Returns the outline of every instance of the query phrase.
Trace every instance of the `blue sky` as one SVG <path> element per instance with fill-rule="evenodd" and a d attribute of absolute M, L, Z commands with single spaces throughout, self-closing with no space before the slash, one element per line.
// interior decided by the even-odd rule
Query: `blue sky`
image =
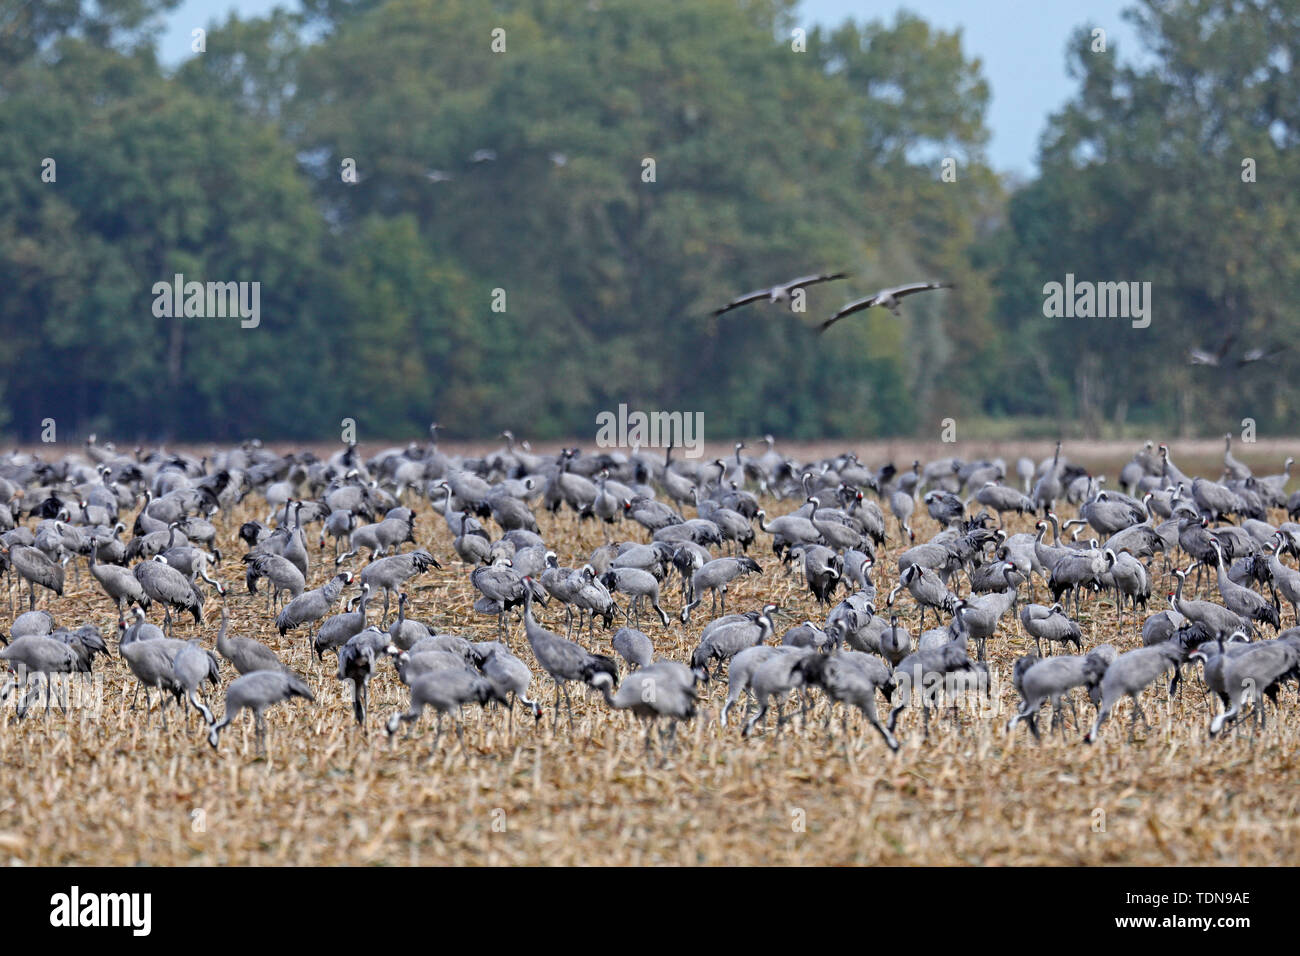
<path fill-rule="evenodd" d="M 1132 0 L 909 0 L 904 4 L 847 0 L 803 0 L 802 13 L 811 22 L 833 26 L 848 18 L 892 20 L 898 9 L 907 9 L 945 30 L 961 29 L 965 51 L 979 57 L 993 93 L 988 120 L 991 133 L 988 156 L 996 169 L 1027 175 L 1033 171 L 1038 139 L 1046 120 L 1074 91 L 1065 69 L 1064 48 L 1073 29 L 1084 22 L 1106 29 L 1109 45 L 1132 57 L 1136 52 L 1136 39 L 1120 13 Z M 231 9 L 246 17 L 261 15 L 276 6 L 278 0 L 186 0 L 169 19 L 162 41 L 162 56 L 165 62 L 176 62 L 189 54 L 189 30 L 224 18 Z"/>

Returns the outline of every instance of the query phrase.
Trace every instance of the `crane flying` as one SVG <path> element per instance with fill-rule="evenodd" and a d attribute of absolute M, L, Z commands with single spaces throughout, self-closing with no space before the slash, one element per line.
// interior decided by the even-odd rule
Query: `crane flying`
<path fill-rule="evenodd" d="M 885 307 L 898 316 L 901 299 L 920 292 L 938 289 L 954 288 L 954 284 L 949 282 L 915 283 L 880 290 L 873 295 L 847 303 L 829 319 L 820 325 L 820 331 L 824 332 L 841 319 L 847 316 L 874 306 Z"/>
<path fill-rule="evenodd" d="M 794 290 L 805 288 L 812 285 L 846 278 L 849 274 L 841 272 L 829 274 L 816 274 L 803 276 L 782 284 L 751 292 L 733 299 L 723 307 L 714 311 L 712 315 L 717 316 L 745 305 L 764 300 L 774 303 L 788 302 Z"/>

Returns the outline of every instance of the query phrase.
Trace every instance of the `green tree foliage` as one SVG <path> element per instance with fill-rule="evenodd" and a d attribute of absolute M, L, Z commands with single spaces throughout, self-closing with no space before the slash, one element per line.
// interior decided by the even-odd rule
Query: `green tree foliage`
<path fill-rule="evenodd" d="M 1287 354 L 1239 366 L 1246 353 L 1294 339 L 1297 266 L 1300 6 L 1292 0 L 1145 0 L 1133 10 L 1145 54 L 1094 53 L 1082 27 L 1068 54 L 1080 88 L 1043 135 L 1038 178 L 1012 191 L 986 164 L 988 86 L 959 39 L 909 14 L 806 31 L 791 0 L 599 0 L 307 0 L 301 12 L 211 25 L 204 52 L 167 71 L 152 48 L 160 17 L 176 0 L 14 2 L 0 10 L 0 245 L 0 429 L 29 438 L 52 416 L 65 434 L 94 430 L 132 438 L 330 437 L 347 416 L 370 438 L 419 435 L 433 417 L 464 438 L 512 427 L 539 438 L 591 434 L 596 412 L 616 406 L 704 411 L 711 435 L 773 432 L 798 437 L 931 433 L 944 416 L 1021 416 L 1051 422 L 1081 421 L 1095 434 L 1118 422 L 1220 429 L 1246 415 L 1277 428 L 1294 419 L 1300 392 L 1279 370 Z M 1153 324 L 1043 317 L 1043 285 L 1070 272 L 1083 280 L 1152 282 Z M 237 319 L 155 318 L 151 288 L 179 271 L 189 279 L 260 282 L 262 325 L 242 330 Z M 851 271 L 852 280 L 810 290 L 806 315 L 762 303 L 712 319 L 710 312 L 735 294 L 823 267 Z M 935 278 L 957 282 L 956 290 L 909 299 L 900 318 L 872 309 L 818 337 L 814 326 L 847 299 L 895 282 Z M 1188 351 L 1227 344 L 1218 367 L 1188 364 Z M 57 161 L 57 182 L 41 181 L 43 159 Z M 1249 157 L 1258 181 L 1241 181 Z"/>
<path fill-rule="evenodd" d="M 990 397 L 1014 411 L 1081 419 L 1095 435 L 1109 422 L 1177 423 L 1184 432 L 1237 427 L 1243 417 L 1254 417 L 1264 427 L 1291 429 L 1300 406 L 1300 389 L 1281 369 L 1295 362 L 1285 353 L 1263 362 L 1240 364 L 1249 351 L 1294 343 L 1300 322 L 1292 306 L 1300 289 L 1300 150 L 1300 102 L 1294 58 L 1300 39 L 1300 3 L 1257 0 L 1199 0 L 1177 3 L 1146 1 L 1131 12 L 1148 51 L 1133 63 L 1117 60 L 1115 52 L 1093 53 L 1088 30 L 1077 33 L 1070 54 L 1081 92 L 1053 119 L 1043 140 L 1040 178 L 1011 198 L 1007 233 L 996 246 L 1004 262 L 998 282 L 1002 312 L 1020 349 L 1007 355 L 1011 389 Z M 1043 318 L 1041 286 L 1071 272 L 1081 279 L 1150 281 L 1153 285 L 1152 325 L 1139 330 L 1124 320 Z M 1189 364 L 1191 349 L 1215 353 L 1227 343 L 1219 366 Z M 1256 182 L 1243 182 L 1243 162 L 1254 161 Z"/>

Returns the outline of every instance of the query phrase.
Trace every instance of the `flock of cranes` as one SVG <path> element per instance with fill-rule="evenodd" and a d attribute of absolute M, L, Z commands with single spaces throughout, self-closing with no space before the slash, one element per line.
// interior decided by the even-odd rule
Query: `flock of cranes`
<path fill-rule="evenodd" d="M 279 454 L 253 441 L 199 459 L 158 449 L 124 454 L 94 441 L 53 461 L 15 452 L 0 460 L 0 568 L 8 578 L 11 622 L 0 657 L 13 675 L 0 690 L 22 719 L 43 689 L 47 715 L 58 696 L 52 677 L 87 673 L 115 652 L 166 725 L 169 700 L 200 714 L 212 747 L 240 712 L 250 711 L 261 750 L 268 707 L 295 699 L 318 701 L 311 676 L 332 653 L 337 680 L 351 686 L 353 718 L 365 729 L 374 679 L 400 680 L 410 704 L 383 722 L 389 736 L 433 711 L 436 749 L 447 716 L 462 742 L 465 707 L 497 706 L 543 717 L 539 678 L 553 684 L 551 731 L 558 733 L 562 709 L 572 734 L 574 687 L 646 721 L 646 748 L 701 712 L 725 673 L 722 728 L 743 702 L 741 733 L 749 737 L 776 709 L 775 729 L 825 703 L 826 729 L 837 704 L 844 735 L 855 710 L 891 751 L 900 748 L 898 721 L 908 706 L 920 706 L 926 736 L 932 717 L 969 694 L 989 696 L 995 677 L 989 652 L 1022 633 L 1036 650 L 1015 660 L 1008 676 L 1022 702 L 1004 729 L 1024 723 L 1037 739 L 1039 710 L 1051 704 L 1053 729 L 1066 733 L 1066 709 L 1083 740 L 1095 741 L 1117 702 L 1130 697 L 1134 733 L 1144 691 L 1168 675 L 1171 696 L 1196 679 L 1221 707 L 1205 716 L 1214 736 L 1248 713 L 1263 727 L 1267 708 L 1293 707 L 1300 655 L 1300 597 L 1300 523 L 1300 492 L 1286 497 L 1292 459 L 1275 475 L 1254 475 L 1225 445 L 1221 475 L 1191 478 L 1176 467 L 1167 446 L 1148 442 L 1119 473 L 1117 487 L 1066 459 L 1060 444 L 1042 461 L 960 460 L 869 467 L 851 453 L 803 463 L 779 454 L 768 435 L 763 453 L 689 462 L 640 452 L 537 454 L 511 435 L 497 452 L 473 458 L 440 451 L 433 428 L 430 440 L 362 457 L 353 445 L 323 459 L 306 450 Z M 411 589 L 429 578 L 466 581 L 479 597 L 458 627 L 439 628 L 412 617 Z M 118 624 L 109 640 L 95 623 L 61 624 L 68 573 L 79 582 L 83 563 Z M 818 618 L 799 621 L 776 600 L 728 612 L 728 593 L 739 582 L 771 595 L 807 588 Z M 229 603 L 237 600 L 283 638 L 302 633 L 302 655 L 231 630 Z M 572 528 L 589 519 L 603 529 L 605 542 L 569 566 L 560 563 Z M 687 660 L 661 655 L 665 636 L 701 616 L 707 598 L 709 615 Z M 440 562 L 419 517 L 445 523 L 455 555 Z M 1114 603 L 1121 628 L 1098 635 L 1097 602 Z M 242 568 L 247 597 L 218 577 L 232 563 Z M 246 549 L 237 563 L 221 555 L 219 530 Z M 840 277 L 816 275 L 770 290 L 773 301 L 798 286 Z M 917 539 L 919 509 L 938 526 L 926 541 Z M 1007 516 L 1032 516 L 1033 530 L 1010 532 Z M 207 696 L 225 685 L 224 713 L 219 720 Z M 1096 712 L 1084 734 L 1078 708 L 1085 697 Z M 1125 610 L 1146 617 L 1129 634 L 1121 627 Z"/>

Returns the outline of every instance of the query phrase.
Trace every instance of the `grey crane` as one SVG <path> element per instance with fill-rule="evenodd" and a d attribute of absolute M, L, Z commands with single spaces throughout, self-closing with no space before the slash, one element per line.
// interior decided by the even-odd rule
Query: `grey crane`
<path fill-rule="evenodd" d="M 382 588 L 384 593 L 384 606 L 380 621 L 386 620 L 390 605 L 390 597 L 393 592 L 399 591 L 405 582 L 416 575 L 424 573 L 431 567 L 442 569 L 440 564 L 426 549 L 417 549 L 407 553 L 388 556 L 371 562 L 360 572 L 360 580 L 363 585 L 368 585 L 373 589 Z"/>
<path fill-rule="evenodd" d="M 841 319 L 860 311 L 877 306 L 887 309 L 897 316 L 900 312 L 901 299 L 924 291 L 955 288 L 952 282 L 918 282 L 883 289 L 870 296 L 852 301 L 842 307 L 820 326 L 820 331 L 824 332 Z"/>
<path fill-rule="evenodd" d="M 539 664 L 552 679 L 556 686 L 554 706 L 556 710 L 553 729 L 558 727 L 560 693 L 563 689 L 571 730 L 574 723 L 568 687 L 570 681 L 578 680 L 595 687 L 597 674 L 608 675 L 610 686 L 618 686 L 617 662 L 607 656 L 594 654 L 579 645 L 541 627 L 532 616 L 533 591 L 529 589 L 525 591 L 524 608 L 525 634 Z"/>
<path fill-rule="evenodd" d="M 957 603 L 956 595 L 951 592 L 936 572 L 918 565 L 911 565 L 903 570 L 898 581 L 888 594 L 886 604 L 892 606 L 894 598 L 901 589 L 907 589 L 921 609 L 920 627 L 924 628 L 925 612 L 927 608 L 933 609 L 937 620 L 940 612 L 953 613 Z"/>
<path fill-rule="evenodd" d="M 351 601 L 347 610 L 331 617 L 322 622 L 314 637 L 312 646 L 318 660 L 323 660 L 323 653 L 327 650 L 340 648 L 366 627 L 366 614 L 370 593 L 370 585 L 362 583 L 360 587 L 361 592 L 359 596 Z"/>
<path fill-rule="evenodd" d="M 150 598 L 144 591 L 140 583 L 130 569 L 114 564 L 101 564 L 98 560 L 96 547 L 92 547 L 88 555 L 88 561 L 90 573 L 113 603 L 119 614 L 131 603 L 137 603 L 146 608 L 150 607 Z M 91 540 L 96 543 L 103 539 L 96 537 Z"/>
<path fill-rule="evenodd" d="M 1204 515 L 1216 523 L 1220 518 L 1239 512 L 1242 507 L 1241 499 L 1230 489 L 1221 484 L 1198 477 L 1190 483 L 1192 499 Z"/>
<path fill-rule="evenodd" d="M 1108 537 L 1146 520 L 1148 516 L 1143 508 L 1128 500 L 1113 500 L 1109 492 L 1101 491 L 1080 507 L 1078 515 L 1101 535 Z"/>
<path fill-rule="evenodd" d="M 1061 442 L 1057 440 L 1053 460 L 1035 484 L 1031 496 L 1035 503 L 1036 507 L 1045 513 L 1049 513 L 1053 511 L 1056 500 L 1062 496 L 1063 490 L 1061 479 Z"/>
<path fill-rule="evenodd" d="M 251 552 L 243 557 L 247 567 L 245 579 L 249 594 L 257 594 L 257 582 L 265 577 L 270 583 L 267 592 L 267 604 L 268 612 L 278 605 L 286 592 L 290 601 L 302 594 L 306 586 L 305 578 L 299 568 L 282 555 Z"/>
<path fill-rule="evenodd" d="M 599 579 L 610 591 L 626 594 L 629 600 L 625 610 L 625 618 L 639 627 L 639 609 L 642 602 L 647 601 L 658 616 L 664 628 L 669 625 L 669 617 L 659 604 L 659 582 L 650 572 L 635 568 L 626 568 L 612 567 Z"/>
<path fill-rule="evenodd" d="M 818 531 L 826 545 L 838 552 L 853 548 L 860 549 L 864 546 L 862 533 L 849 526 L 832 521 L 819 521 L 817 515 L 821 504 L 820 499 L 815 496 L 810 496 L 807 501 L 812 507 L 808 520 Z"/>
<path fill-rule="evenodd" d="M 821 535 L 817 528 L 805 517 L 793 514 L 780 516 L 768 522 L 764 509 L 758 509 L 756 515 L 761 530 L 771 535 L 773 551 L 778 557 L 783 559 L 790 548 L 799 545 L 810 545 L 821 541 Z"/>
<path fill-rule="evenodd" d="M 1061 604 L 1057 603 L 1049 607 L 1038 604 L 1028 604 L 1021 608 L 1020 619 L 1025 631 L 1035 640 L 1039 657 L 1042 658 L 1042 641 L 1047 640 L 1049 651 L 1052 643 L 1072 643 L 1078 651 L 1082 649 L 1082 633 L 1077 623 L 1069 618 Z"/>
<path fill-rule="evenodd" d="M 353 550 L 350 538 L 351 533 L 357 527 L 357 518 L 351 511 L 345 508 L 340 508 L 331 511 L 326 517 L 322 525 L 319 541 L 319 548 L 323 549 L 327 532 L 334 540 L 334 555 L 337 562 L 341 540 L 347 539 L 347 550 Z"/>
<path fill-rule="evenodd" d="M 288 603 L 275 618 L 275 626 L 282 637 L 287 632 L 305 624 L 310 625 L 320 620 L 330 613 L 344 588 L 354 582 L 354 575 L 349 571 L 344 571 L 335 575 L 321 587 L 305 592 Z"/>
<path fill-rule="evenodd" d="M 730 711 L 743 695 L 753 696 L 749 692 L 752 678 L 755 671 L 761 664 L 774 655 L 781 653 L 795 653 L 801 649 L 787 645 L 774 646 L 765 644 L 758 644 L 741 650 L 732 657 L 728 669 L 728 694 L 721 710 L 720 719 L 721 725 L 725 727 Z"/>
<path fill-rule="evenodd" d="M 1117 532 L 1104 542 L 1101 548 L 1112 550 L 1118 555 L 1124 551 L 1140 559 L 1153 557 L 1157 552 L 1167 553 L 1167 543 L 1156 529 L 1145 523 L 1139 523 Z"/>
<path fill-rule="evenodd" d="M 22 578 L 28 581 L 30 588 L 30 609 L 36 609 L 36 596 L 35 587 L 39 585 L 54 592 L 57 596 L 62 596 L 64 588 L 64 569 L 57 563 L 51 560 L 42 552 L 34 547 L 19 545 L 0 548 L 0 553 L 5 555 L 14 571 Z M 21 589 L 18 597 L 21 601 Z"/>
<path fill-rule="evenodd" d="M 1014 567 L 1005 561 L 1001 566 L 1006 584 L 1005 590 L 957 601 L 954 607 L 954 621 L 956 626 L 978 642 L 980 662 L 986 659 L 986 642 L 995 632 L 1001 618 L 1015 605 L 1017 598 L 1016 586 L 1008 579 Z"/>
<path fill-rule="evenodd" d="M 757 612 L 750 612 L 713 622 L 702 632 L 700 642 L 691 655 L 690 665 L 698 680 L 709 682 L 709 662 L 716 661 L 720 664 L 728 661 L 743 649 L 764 643 L 774 634 L 772 615 L 779 610 L 778 605 L 767 603 Z"/>
<path fill-rule="evenodd" d="M 1279 533 L 1274 539 L 1268 553 L 1267 562 L 1273 584 L 1278 594 L 1291 604 L 1297 623 L 1300 624 L 1300 573 L 1282 563 L 1280 553 L 1285 541 L 1284 537 Z"/>
<path fill-rule="evenodd" d="M 923 500 L 931 517 L 945 527 L 955 524 L 963 520 L 965 512 L 963 503 L 956 495 L 950 492 L 939 490 L 933 490 L 926 493 Z"/>
<path fill-rule="evenodd" d="M 625 516 L 630 518 L 640 524 L 652 533 L 659 531 L 666 527 L 684 523 L 684 518 L 667 504 L 642 495 L 638 495 L 624 502 L 623 508 Z"/>
<path fill-rule="evenodd" d="M 14 619 L 10 629 L 9 639 L 16 639 L 26 636 L 47 636 L 55 629 L 56 623 L 54 617 L 49 611 L 42 609 L 24 612 Z"/>
<path fill-rule="evenodd" d="M 900 693 L 898 701 L 891 710 L 886 726 L 891 733 L 895 730 L 899 715 L 911 702 L 913 692 L 920 697 L 923 712 L 924 734 L 928 738 L 929 712 L 932 707 L 937 707 L 937 695 L 945 684 L 949 684 L 953 675 L 964 674 L 981 675 L 975 679 L 987 678 L 987 668 L 970 660 L 967 648 L 967 638 L 964 632 L 956 639 L 938 647 L 915 651 L 898 664 L 894 671 L 894 683 Z"/>
<path fill-rule="evenodd" d="M 410 724 L 422 717 L 425 707 L 432 707 L 437 714 L 436 731 L 431 750 L 436 751 L 441 735 L 443 714 L 452 713 L 454 725 L 463 753 L 464 743 L 462 722 L 459 713 L 466 703 L 478 702 L 481 706 L 494 698 L 494 686 L 485 676 L 466 668 L 446 668 L 422 674 L 410 682 L 411 704 L 406 711 L 393 714 L 386 723 L 386 729 L 391 738 L 402 722 Z"/>
<path fill-rule="evenodd" d="M 506 649 L 504 645 L 497 644 L 480 659 L 478 665 L 485 678 L 492 684 L 495 698 L 506 702 L 508 707 L 508 733 L 513 733 L 513 713 L 515 701 L 520 701 L 532 714 L 536 722 L 542 718 L 542 708 L 538 701 L 529 697 L 528 692 L 533 676 L 531 671 L 525 663 Z"/>
<path fill-rule="evenodd" d="M 172 668 L 175 684 L 199 713 L 207 725 L 213 723 L 214 718 L 208 707 L 200 700 L 198 693 L 205 679 L 214 687 L 220 686 L 219 666 L 216 656 L 202 647 L 198 639 L 193 639 L 177 652 L 172 660 Z"/>
<path fill-rule="evenodd" d="M 216 642 L 216 650 L 219 655 L 229 661 L 240 675 L 260 670 L 287 669 L 278 656 L 271 648 L 253 638 L 228 635 L 229 613 L 224 604 L 221 610 L 221 621 Z"/>
<path fill-rule="evenodd" d="M 899 489 L 892 492 L 889 499 L 891 511 L 899 524 L 900 532 L 910 542 L 915 542 L 915 533 L 909 523 L 915 508 L 915 497 L 910 493 Z"/>
<path fill-rule="evenodd" d="M 841 636 L 835 631 L 829 632 L 811 621 L 806 621 L 789 629 L 782 636 L 780 642 L 781 646 L 800 648 L 808 648 L 828 652 L 838 645 Z"/>
<path fill-rule="evenodd" d="M 895 752 L 900 748 L 897 739 L 879 720 L 876 703 L 877 692 L 883 694 L 888 703 L 894 688 L 892 671 L 878 658 L 855 650 L 831 655 L 804 655 L 795 662 L 795 668 L 806 685 L 820 687 L 833 703 L 841 703 L 857 708 L 882 737 L 890 750 Z M 847 737 L 847 726 L 843 730 Z"/>
<path fill-rule="evenodd" d="M 30 686 L 38 676 L 47 687 L 46 712 L 49 712 L 52 694 L 49 689 L 49 675 L 56 673 L 73 673 L 79 668 L 78 656 L 72 647 L 61 641 L 42 635 L 28 635 L 16 638 L 7 646 L 0 650 L 0 660 L 13 665 L 20 665 L 25 672 L 23 678 L 25 691 L 17 709 L 17 716 L 21 718 L 26 714 L 31 693 Z M 12 689 L 17 686 L 17 681 L 9 681 L 0 691 L 0 700 L 4 700 Z"/>
<path fill-rule="evenodd" d="M 681 664 L 669 661 L 660 661 L 639 669 L 628 676 L 615 692 L 610 692 L 614 682 L 607 673 L 597 673 L 592 683 L 602 694 L 608 706 L 614 709 L 629 711 L 646 721 L 646 751 L 651 749 L 651 736 L 655 723 L 661 718 L 670 718 L 669 733 L 675 734 L 677 722 L 689 720 L 695 716 L 697 699 L 691 672 Z"/>
<path fill-rule="evenodd" d="M 477 666 L 478 661 L 477 656 L 483 655 L 493 648 L 498 647 L 505 648 L 503 643 L 495 641 L 473 643 L 459 635 L 444 634 L 429 634 L 417 641 L 410 650 L 414 653 L 429 650 L 440 650 L 458 655 L 467 662 Z"/>
<path fill-rule="evenodd" d="M 464 564 L 474 567 L 490 563 L 491 557 L 491 545 L 487 538 L 475 533 L 457 535 L 453 540 L 453 548 Z"/>
<path fill-rule="evenodd" d="M 1179 579 L 1172 601 L 1173 608 L 1186 618 L 1194 622 L 1203 624 L 1214 637 L 1224 637 L 1240 629 L 1252 629 L 1240 615 L 1227 608 L 1209 601 L 1195 600 L 1183 600 L 1182 593 L 1188 570 L 1175 569 L 1173 573 Z"/>
<path fill-rule="evenodd" d="M 379 522 L 357 526 L 352 530 L 349 540 L 349 550 L 335 558 L 336 566 L 357 554 L 362 547 L 369 549 L 372 560 L 399 547 L 402 542 L 414 542 L 414 516 L 408 508 L 394 508 Z"/>
<path fill-rule="evenodd" d="M 178 653 L 169 642 L 154 640 L 142 640 L 119 646 L 119 653 L 144 689 L 146 701 L 146 714 L 150 708 L 149 690 L 156 687 L 159 691 L 160 709 L 163 727 L 167 728 L 166 711 L 167 701 L 166 694 L 171 693 L 180 701 L 184 690 L 173 669 L 173 659 Z"/>
<path fill-rule="evenodd" d="M 1031 655 L 1016 662 L 1024 661 L 1029 665 L 1021 671 L 1017 686 L 1022 698 L 1022 704 L 1006 725 L 1006 732 L 1010 733 L 1019 721 L 1024 720 L 1036 740 L 1042 741 L 1037 724 L 1037 711 L 1050 700 L 1053 711 L 1051 729 L 1060 728 L 1064 736 L 1062 701 L 1072 688 L 1088 685 L 1092 672 L 1084 656 L 1061 656 L 1039 659 Z"/>
<path fill-rule="evenodd" d="M 1085 551 L 1068 551 L 1057 560 L 1048 577 L 1048 585 L 1054 601 L 1059 601 L 1065 592 L 1070 592 L 1074 599 L 1074 612 L 1079 614 L 1080 588 L 1089 587 L 1100 591 L 1103 575 L 1114 565 L 1116 558 L 1114 552 L 1093 549 Z"/>
<path fill-rule="evenodd" d="M 1207 689 L 1219 697 L 1226 711 L 1230 703 L 1230 695 L 1224 680 L 1224 668 L 1230 658 L 1250 651 L 1263 645 L 1248 643 L 1247 634 L 1241 631 L 1234 632 L 1226 642 L 1216 639 L 1205 640 L 1204 629 L 1195 625 L 1182 628 L 1174 639 L 1180 643 L 1185 650 L 1191 648 L 1187 656 L 1189 661 L 1200 661 L 1203 665 L 1203 680 Z"/>
<path fill-rule="evenodd" d="M 202 596 L 184 575 L 169 565 L 161 555 L 157 555 L 154 559 L 142 562 L 135 567 L 133 572 L 141 587 L 151 600 L 162 605 L 165 611 L 164 630 L 170 634 L 173 609 L 190 611 L 196 623 L 202 624 Z"/>
<path fill-rule="evenodd" d="M 762 721 L 769 708 L 769 701 L 774 698 L 778 701 L 777 722 L 777 732 L 779 733 L 786 719 L 781 712 L 780 702 L 788 693 L 805 684 L 804 674 L 798 667 L 801 660 L 814 656 L 822 656 L 809 648 L 797 648 L 790 652 L 769 657 L 755 668 L 750 679 L 750 690 L 756 700 L 757 708 L 742 728 L 742 735 L 748 737 L 756 725 Z"/>
<path fill-rule="evenodd" d="M 496 613 L 498 618 L 498 631 L 503 635 L 506 631 L 506 615 L 513 609 L 522 605 L 532 589 L 525 582 L 525 577 L 514 570 L 510 559 L 503 558 L 488 566 L 477 568 L 470 574 L 471 583 L 482 593 L 485 603 L 482 609 Z"/>
<path fill-rule="evenodd" d="M 1130 740 L 1133 736 L 1139 716 L 1148 730 L 1150 726 L 1140 705 L 1139 695 L 1144 688 L 1180 663 L 1183 658 L 1183 649 L 1178 643 L 1169 641 L 1120 654 L 1106 669 L 1100 683 L 1100 701 L 1095 722 L 1084 739 L 1089 743 L 1096 742 L 1102 725 L 1109 716 L 1113 705 L 1124 696 L 1132 697 L 1134 710 L 1130 728 Z"/>
<path fill-rule="evenodd" d="M 691 575 L 688 591 L 689 601 L 684 605 L 680 616 L 683 623 L 689 622 L 691 611 L 701 603 L 703 593 L 711 591 L 713 595 L 713 612 L 717 613 L 719 598 L 721 602 L 721 612 L 725 614 L 725 598 L 730 582 L 744 575 L 754 573 L 761 573 L 761 567 L 755 560 L 747 556 L 725 556 L 707 562 Z"/>
<path fill-rule="evenodd" d="M 614 651 L 626 661 L 630 669 L 648 666 L 654 661 L 654 648 L 651 639 L 641 631 L 628 627 L 619 629 L 614 635 L 611 642 Z"/>
<path fill-rule="evenodd" d="M 401 681 L 408 685 L 417 677 L 438 670 L 449 669 L 474 669 L 472 664 L 461 654 L 449 649 L 435 649 L 418 646 L 411 651 L 402 651 L 394 645 L 389 645 L 387 652 L 394 661 L 394 666 Z"/>
<path fill-rule="evenodd" d="M 406 616 L 406 609 L 409 602 L 409 595 L 405 592 L 401 592 L 398 597 L 398 615 L 388 629 L 388 633 L 392 643 L 403 650 L 408 650 L 420 639 L 429 636 L 429 630 L 427 626 L 420 622 Z"/>
<path fill-rule="evenodd" d="M 1119 625 L 1123 627 L 1125 603 L 1131 601 L 1136 617 L 1139 605 L 1145 607 L 1149 600 L 1151 591 L 1150 578 L 1146 567 L 1129 553 L 1123 552 L 1116 555 L 1115 563 L 1100 577 L 1101 585 L 1114 589 L 1119 616 Z"/>
<path fill-rule="evenodd" d="M 1253 472 L 1248 466 L 1238 460 L 1231 452 L 1232 436 L 1230 432 L 1224 435 L 1225 442 L 1224 457 L 1224 478 L 1241 481 L 1253 477 Z"/>
<path fill-rule="evenodd" d="M 196 579 L 200 577 L 220 594 L 224 594 L 226 586 L 208 574 L 209 567 L 215 564 L 217 559 L 215 554 L 197 546 L 188 544 L 164 550 L 161 555 L 166 562 L 194 584 Z"/>
<path fill-rule="evenodd" d="M 602 617 L 606 628 L 611 627 L 615 615 L 620 609 L 605 584 L 596 576 L 594 568 L 589 564 L 570 575 L 574 581 L 573 604 L 579 611 L 579 615 L 589 615 L 589 623 L 594 632 L 595 618 Z M 535 590 L 533 596 L 542 597 Z"/>
<path fill-rule="evenodd" d="M 792 296 L 794 292 L 822 283 L 847 278 L 848 273 L 837 272 L 835 273 L 820 273 L 807 275 L 763 289 L 756 290 L 737 297 L 712 313 L 715 317 L 742 306 L 761 301 L 765 301 L 777 304 L 789 302 L 793 310 Z"/>
<path fill-rule="evenodd" d="M 823 545 L 807 545 L 801 544 L 791 548 L 789 554 L 801 555 L 805 581 L 818 603 L 824 605 L 829 603 L 836 589 L 844 580 L 843 561 L 835 551 Z"/>
<path fill-rule="evenodd" d="M 912 635 L 906 628 L 900 625 L 898 616 L 894 613 L 890 618 L 890 626 L 881 631 L 879 636 L 880 654 L 893 666 L 899 664 L 912 650 Z"/>
<path fill-rule="evenodd" d="M 1244 704 L 1249 700 L 1253 701 L 1256 713 L 1263 727 L 1263 696 L 1267 689 L 1289 674 L 1294 675 L 1300 664 L 1300 645 L 1284 640 L 1263 643 L 1235 657 L 1229 657 L 1223 667 L 1223 686 L 1232 706 L 1214 717 L 1210 729 L 1211 736 L 1215 736 L 1229 723 L 1238 717 Z"/>
<path fill-rule="evenodd" d="M 1213 544 L 1216 560 L 1217 583 L 1225 605 L 1230 610 L 1242 618 L 1268 624 L 1276 630 L 1280 629 L 1280 617 L 1277 609 L 1258 593 L 1231 580 L 1227 573 L 1222 547 L 1217 540 Z"/>
<path fill-rule="evenodd" d="M 754 531 L 749 519 L 742 514 L 732 509 L 724 507 L 716 507 L 708 512 L 707 519 L 718 528 L 719 536 L 729 544 L 729 549 L 733 551 L 738 544 L 741 551 L 747 551 L 754 538 Z"/>
<path fill-rule="evenodd" d="M 377 658 L 386 654 L 390 646 L 389 635 L 375 626 L 370 626 L 353 635 L 339 650 L 336 676 L 340 680 L 350 680 L 353 686 L 353 709 L 358 725 L 364 729 L 368 703 L 368 686 L 375 670 Z"/>
<path fill-rule="evenodd" d="M 143 640 L 162 640 L 167 638 L 161 629 L 146 620 L 144 611 L 138 606 L 132 610 L 132 623 L 128 628 L 123 619 L 119 619 L 119 627 L 122 631 L 120 639 L 120 644 L 127 644 Z"/>
<path fill-rule="evenodd" d="M 233 681 L 227 688 L 225 698 L 225 713 L 221 721 L 210 725 L 208 741 L 215 750 L 218 746 L 220 732 L 243 710 L 250 710 L 254 717 L 257 739 L 257 749 L 259 754 L 265 753 L 265 710 L 274 704 L 291 700 L 296 696 L 310 701 L 315 699 L 310 687 L 302 677 L 288 670 L 262 670 L 246 674 Z"/>
<path fill-rule="evenodd" d="M 974 498 L 979 503 L 994 510 L 997 514 L 1001 523 L 1004 514 L 1013 511 L 1019 514 L 1033 514 L 1037 511 L 1034 501 L 1016 489 L 988 480 L 975 494 Z"/>

